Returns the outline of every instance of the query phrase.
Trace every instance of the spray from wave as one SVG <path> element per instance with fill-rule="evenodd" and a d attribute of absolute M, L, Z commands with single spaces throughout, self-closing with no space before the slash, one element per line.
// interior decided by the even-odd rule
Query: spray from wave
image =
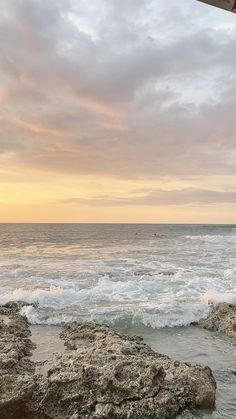
<path fill-rule="evenodd" d="M 235 248 L 236 236 L 232 226 L 117 226 L 60 226 L 39 227 L 43 229 L 43 235 L 39 237 L 39 230 L 33 226 L 20 226 L 17 234 L 13 229 L 10 233 L 6 227 L 5 241 L 0 242 L 2 249 L 0 257 L 0 303 L 11 301 L 24 301 L 31 306 L 24 306 L 22 313 L 26 315 L 30 322 L 36 324 L 60 324 L 64 322 L 92 320 L 114 324 L 139 324 L 146 327 L 159 328 L 186 325 L 196 321 L 208 314 L 212 304 L 217 304 L 224 301 L 234 303 L 236 292 Z"/>

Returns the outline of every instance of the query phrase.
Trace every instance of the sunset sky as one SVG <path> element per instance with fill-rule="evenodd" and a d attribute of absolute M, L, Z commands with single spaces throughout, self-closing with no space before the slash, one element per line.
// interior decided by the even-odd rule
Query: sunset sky
<path fill-rule="evenodd" d="M 236 223 L 236 15 L 192 0 L 0 0 L 0 222 L 111 222 Z"/>

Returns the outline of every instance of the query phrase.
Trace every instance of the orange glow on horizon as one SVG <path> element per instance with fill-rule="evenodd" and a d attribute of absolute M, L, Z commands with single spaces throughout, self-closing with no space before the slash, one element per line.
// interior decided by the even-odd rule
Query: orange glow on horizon
<path fill-rule="evenodd" d="M 132 199 L 142 196 L 146 188 L 159 188 L 169 190 L 189 187 L 189 181 L 178 182 L 174 179 L 167 179 L 163 182 L 157 182 L 153 180 L 129 180 L 106 177 L 93 176 L 59 175 L 52 175 L 44 173 L 25 171 L 19 169 L 10 171 L 0 171 L 0 222 L 68 222 L 123 223 L 235 223 L 236 205 L 218 204 L 203 205 L 199 204 L 175 205 L 132 205 Z M 117 200 L 127 199 L 131 202 L 126 205 L 96 205 L 96 197 L 108 197 L 116 196 Z M 66 202 L 72 198 L 72 202 Z M 218 183 L 217 179 L 213 182 Z M 221 218 L 224 213 L 224 219 Z M 95 203 L 91 203 L 95 199 Z"/>

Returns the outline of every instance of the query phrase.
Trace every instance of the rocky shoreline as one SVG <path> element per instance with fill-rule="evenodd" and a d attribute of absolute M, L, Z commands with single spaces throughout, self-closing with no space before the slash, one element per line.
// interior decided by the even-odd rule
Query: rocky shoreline
<path fill-rule="evenodd" d="M 222 303 L 215 307 L 214 307 L 210 315 L 205 319 L 199 321 L 198 325 L 206 329 L 214 331 L 223 333 L 232 338 L 236 340 L 236 305 L 229 304 L 225 303 Z"/>
<path fill-rule="evenodd" d="M 107 326 L 90 323 L 79 324 L 73 323 L 65 325 L 60 336 L 66 347 L 65 352 L 54 356 L 53 360 L 44 364 L 44 374 L 38 367 L 37 362 L 32 362 L 29 355 L 35 346 L 30 339 L 30 329 L 26 318 L 20 315 L 20 309 L 24 303 L 9 303 L 0 307 L 0 419 L 145 419 L 190 419 L 195 417 L 193 413 L 196 409 L 213 409 L 215 404 L 216 384 L 210 368 L 177 361 L 155 352 L 138 337 L 131 337 L 120 334 Z M 200 322 L 200 326 L 210 329 L 222 331 L 235 338 L 236 330 L 236 307 L 221 303 L 206 320 Z"/>

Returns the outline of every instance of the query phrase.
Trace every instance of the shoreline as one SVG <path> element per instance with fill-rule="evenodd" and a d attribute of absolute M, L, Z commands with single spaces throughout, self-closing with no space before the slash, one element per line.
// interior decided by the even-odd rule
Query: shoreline
<path fill-rule="evenodd" d="M 199 417 L 201 409 L 214 410 L 216 395 L 216 383 L 210 368 L 179 361 L 154 351 L 144 342 L 142 337 L 124 335 L 107 326 L 89 322 L 83 324 L 75 323 L 67 324 L 60 328 L 56 327 L 49 354 L 44 341 L 37 349 L 26 317 L 19 314 L 24 302 L 13 302 L 0 306 L 0 389 L 0 407 L 1 419 L 57 419 L 61 418 L 75 419 L 126 418 L 187 419 Z M 210 330 L 222 332 L 234 339 L 236 335 L 236 306 L 228 304 L 219 304 L 207 318 L 199 322 L 197 326 Z M 44 349 L 46 350 L 46 360 L 42 357 Z M 52 330 L 48 325 L 48 333 L 51 334 Z M 39 351 L 43 351 L 40 355 L 42 359 L 38 359 Z M 45 326 L 33 326 L 41 328 Z M 42 331 L 38 334 L 42 337 Z M 59 351 L 55 351 L 55 345 Z"/>
<path fill-rule="evenodd" d="M 120 334 L 107 326 L 90 323 L 81 324 L 73 323 L 64 326 L 60 335 L 67 349 L 63 352 L 52 356 L 52 361 L 41 361 L 44 373 L 38 369 L 39 363 L 32 360 L 29 355 L 35 347 L 30 338 L 30 328 L 27 319 L 18 312 L 24 303 L 10 303 L 0 307 L 1 321 L 1 387 L 0 410 L 2 419 L 16 419 L 20 417 L 25 419 L 68 418 L 94 419 L 101 418 L 153 418 L 168 419 L 194 417 L 192 413 L 197 409 L 215 409 L 216 383 L 210 368 L 177 361 L 165 355 L 156 353 L 139 337 L 132 337 Z"/>

